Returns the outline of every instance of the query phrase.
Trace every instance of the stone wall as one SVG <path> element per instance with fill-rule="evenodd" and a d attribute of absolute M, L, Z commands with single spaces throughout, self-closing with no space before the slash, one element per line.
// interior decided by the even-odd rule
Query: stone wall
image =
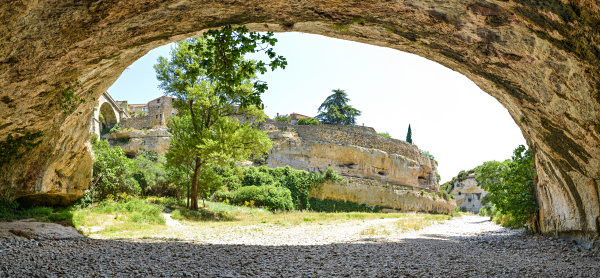
<path fill-rule="evenodd" d="M 160 154 L 166 153 L 169 145 L 170 135 L 165 127 L 156 128 L 147 130 L 136 130 L 124 131 L 108 134 L 102 137 L 107 139 L 112 146 L 120 146 L 128 156 L 135 156 L 141 150 L 150 151 L 154 151 Z"/>
<path fill-rule="evenodd" d="M 140 117 L 136 117 L 127 119 L 123 119 L 119 124 L 120 127 L 124 129 L 140 129 L 138 130 L 150 128 L 152 127 L 149 116 L 142 116 Z"/>
<path fill-rule="evenodd" d="M 320 141 L 338 144 L 345 144 L 381 150 L 390 154 L 399 154 L 417 160 L 421 160 L 421 154 L 417 146 L 401 140 L 379 136 L 372 127 L 360 126 L 349 126 L 334 124 L 308 125 L 292 125 L 284 122 L 267 119 L 263 125 L 270 125 L 280 130 L 293 129 L 299 136 L 305 140 Z"/>
<path fill-rule="evenodd" d="M 345 183 L 335 182 L 328 182 L 311 191 L 310 197 L 322 200 L 344 201 L 373 206 L 378 206 L 403 211 L 417 211 L 452 214 L 456 205 L 453 201 L 447 201 L 438 197 L 434 194 L 422 194 L 420 191 L 400 188 L 387 187 L 365 183 L 359 180 Z"/>

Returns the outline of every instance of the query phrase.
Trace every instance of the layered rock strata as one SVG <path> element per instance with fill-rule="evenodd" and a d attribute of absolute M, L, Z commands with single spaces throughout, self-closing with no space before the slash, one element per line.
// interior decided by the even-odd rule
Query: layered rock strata
<path fill-rule="evenodd" d="M 435 160 L 423 157 L 416 146 L 403 141 L 379 136 L 372 128 L 359 126 L 327 125 L 292 125 L 267 119 L 266 123 L 261 123 L 261 128 L 267 132 L 274 143 L 265 163 L 270 167 L 283 167 L 288 165 L 293 168 L 314 172 L 323 172 L 331 167 L 343 176 L 368 179 L 383 183 L 415 187 L 437 191 L 439 190 L 439 185 L 436 177 L 437 171 Z"/>
<path fill-rule="evenodd" d="M 597 1 L 577 0 L 567 2 L 558 0 L 540 1 L 519 0 L 511 1 L 388 1 L 286 0 L 260 1 L 252 0 L 208 2 L 183 0 L 119 1 L 67 1 L 22 0 L 0 2 L 0 51 L 0 141 L 11 134 L 18 138 L 30 132 L 45 134 L 41 143 L 9 165 L 1 165 L 0 188 L 15 188 L 15 196 L 52 194 L 80 196 L 89 185 L 91 166 L 88 129 L 94 102 L 130 64 L 153 48 L 199 34 L 204 30 L 229 24 L 247 24 L 253 31 L 287 31 L 306 32 L 372 44 L 413 53 L 437 62 L 465 75 L 504 105 L 521 129 L 535 156 L 538 175 L 536 192 L 540 208 L 535 227 L 541 232 L 576 237 L 587 241 L 600 239 L 600 74 L 597 69 L 600 62 L 600 5 Z M 76 88 L 75 95 L 87 101 L 73 109 L 65 109 L 70 86 Z M 77 79 L 82 86 L 75 86 Z"/>
<path fill-rule="evenodd" d="M 431 194 L 420 191 L 415 188 L 407 187 L 382 186 L 381 184 L 370 182 L 358 179 L 353 179 L 348 182 L 328 182 L 311 191 L 310 197 L 322 200 L 328 200 L 357 203 L 375 207 L 377 206 L 392 209 L 398 211 L 419 211 L 423 212 L 453 214 L 456 205 L 455 201 L 447 201 L 438 197 L 435 193 Z"/>

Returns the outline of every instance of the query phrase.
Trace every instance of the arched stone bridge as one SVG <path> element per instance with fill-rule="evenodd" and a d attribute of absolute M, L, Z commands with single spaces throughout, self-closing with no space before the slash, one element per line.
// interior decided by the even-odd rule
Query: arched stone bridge
<path fill-rule="evenodd" d="M 372 0 L 273 0 L 205 1 L 173 0 L 71 1 L 23 0 L 0 3 L 0 40 L 6 43 L 0 44 L 0 141 L 10 134 L 20 136 L 28 132 L 43 132 L 45 136 L 38 147 L 24 155 L 17 167 L 0 173 L 1 188 L 17 187 L 16 196 L 42 196 L 46 200 L 57 198 L 76 199 L 87 187 L 91 177 L 91 159 L 89 147 L 89 120 L 94 110 L 93 98 L 84 91 L 104 92 L 130 64 L 154 48 L 199 34 L 204 30 L 230 24 L 247 24 L 251 30 L 281 32 L 290 31 L 312 33 L 402 50 L 430 59 L 465 75 L 504 106 L 522 131 L 535 156 L 537 175 L 536 195 L 540 206 L 534 227 L 541 232 L 571 236 L 586 240 L 600 240 L 600 79 L 600 4 L 599 0 L 548 1 L 514 0 L 466 1 L 408 0 L 394 1 Z M 79 94 L 89 99 L 73 114 L 65 115 L 58 106 L 64 84 L 80 80 L 83 85 Z"/>
<path fill-rule="evenodd" d="M 91 122 L 90 132 L 99 136 L 102 129 L 111 127 L 120 122 L 124 119 L 129 118 L 128 112 L 122 107 L 117 104 L 107 92 L 104 92 L 99 98 L 97 104 L 94 109 L 92 117 Z M 100 119 L 100 114 L 102 114 L 103 118 L 104 119 Z"/>

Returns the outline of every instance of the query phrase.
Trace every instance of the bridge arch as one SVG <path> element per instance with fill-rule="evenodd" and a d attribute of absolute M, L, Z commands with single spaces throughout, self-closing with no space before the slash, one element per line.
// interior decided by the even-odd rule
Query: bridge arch
<path fill-rule="evenodd" d="M 107 92 L 104 92 L 98 99 L 97 105 L 95 107 L 93 112 L 93 116 L 91 120 L 90 132 L 99 136 L 100 136 L 103 129 L 109 128 L 120 122 L 124 119 L 129 118 L 129 115 L 125 109 L 117 104 Z"/>

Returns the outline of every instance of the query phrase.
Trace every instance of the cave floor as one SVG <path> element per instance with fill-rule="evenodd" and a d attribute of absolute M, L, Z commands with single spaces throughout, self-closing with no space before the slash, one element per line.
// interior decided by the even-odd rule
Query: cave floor
<path fill-rule="evenodd" d="M 416 231 L 400 233 L 388 228 L 394 224 L 395 219 L 382 219 L 346 222 L 327 225 L 312 224 L 262 230 L 249 230 L 208 239 L 190 238 L 102 239 L 85 237 L 80 239 L 54 240 L 0 241 L 0 277 L 369 277 L 600 277 L 600 255 L 597 249 L 587 250 L 569 240 L 530 234 L 523 230 L 511 230 L 490 222 L 488 217 L 462 216 Z M 174 222 L 165 229 L 183 230 L 193 235 L 193 228 Z"/>

